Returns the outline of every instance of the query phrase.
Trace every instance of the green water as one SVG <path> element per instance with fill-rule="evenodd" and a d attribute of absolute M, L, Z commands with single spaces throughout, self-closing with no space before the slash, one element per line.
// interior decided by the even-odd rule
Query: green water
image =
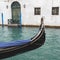
<path fill-rule="evenodd" d="M 31 51 L 21 54 L 19 54 L 15 56 L 9 58 L 3 59 L 1 60 L 60 60 L 60 29 L 53 29 L 47 28 L 45 29 L 46 33 L 46 39 L 45 44 L 37 49 Z M 20 28 L 15 28 L 9 27 L 11 28 L 6 27 L 2 28 L 1 26 L 0 28 L 0 41 L 8 41 L 20 39 L 27 39 L 32 37 L 33 36 L 38 32 L 38 28 L 34 28 L 26 27 L 28 28 L 24 27 L 22 29 Z"/>
<path fill-rule="evenodd" d="M 15 40 L 21 40 L 28 39 L 32 37 L 38 32 L 38 28 L 25 27 L 19 28 L 21 27 L 0 27 L 0 43 L 2 41 L 7 42 Z"/>

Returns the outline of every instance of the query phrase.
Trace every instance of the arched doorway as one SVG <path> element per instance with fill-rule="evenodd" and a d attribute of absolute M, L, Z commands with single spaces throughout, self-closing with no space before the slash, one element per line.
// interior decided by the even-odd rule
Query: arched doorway
<path fill-rule="evenodd" d="M 21 15 L 20 17 L 21 13 L 21 7 L 19 3 L 20 2 L 14 1 L 16 2 L 13 2 L 11 6 L 12 14 L 12 24 L 20 24 L 21 20 Z"/>

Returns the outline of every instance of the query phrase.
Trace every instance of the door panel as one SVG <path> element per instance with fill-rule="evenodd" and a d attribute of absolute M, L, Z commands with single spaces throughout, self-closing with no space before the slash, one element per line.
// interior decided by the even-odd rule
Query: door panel
<path fill-rule="evenodd" d="M 18 2 L 14 2 L 12 5 L 12 23 L 17 24 L 19 24 L 21 20 L 20 19 L 21 10 L 20 5 Z"/>

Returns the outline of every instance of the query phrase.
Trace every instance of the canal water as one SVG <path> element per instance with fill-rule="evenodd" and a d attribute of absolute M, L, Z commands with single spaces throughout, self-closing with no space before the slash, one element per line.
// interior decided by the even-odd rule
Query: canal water
<path fill-rule="evenodd" d="M 46 40 L 44 44 L 45 45 L 43 45 L 40 47 L 34 50 L 27 52 L 26 52 L 22 54 L 15 55 L 15 56 L 4 59 L 1 60 L 60 60 L 60 29 L 47 28 L 45 29 L 46 33 Z M 14 27 L 2 27 L 4 28 L 0 27 L 0 41 L 5 41 L 6 42 L 14 40 L 18 40 L 21 39 L 19 40 L 27 39 L 31 38 L 33 36 L 37 33 L 39 29 L 34 27 L 24 27 L 20 28 Z"/>

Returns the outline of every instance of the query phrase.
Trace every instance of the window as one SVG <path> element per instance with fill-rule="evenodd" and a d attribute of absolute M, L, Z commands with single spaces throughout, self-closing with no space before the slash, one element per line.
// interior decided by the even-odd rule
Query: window
<path fill-rule="evenodd" d="M 52 15 L 59 15 L 59 7 L 52 7 Z"/>
<path fill-rule="evenodd" d="M 35 8 L 34 9 L 34 15 L 40 15 L 41 13 L 41 8 L 39 7 Z"/>

